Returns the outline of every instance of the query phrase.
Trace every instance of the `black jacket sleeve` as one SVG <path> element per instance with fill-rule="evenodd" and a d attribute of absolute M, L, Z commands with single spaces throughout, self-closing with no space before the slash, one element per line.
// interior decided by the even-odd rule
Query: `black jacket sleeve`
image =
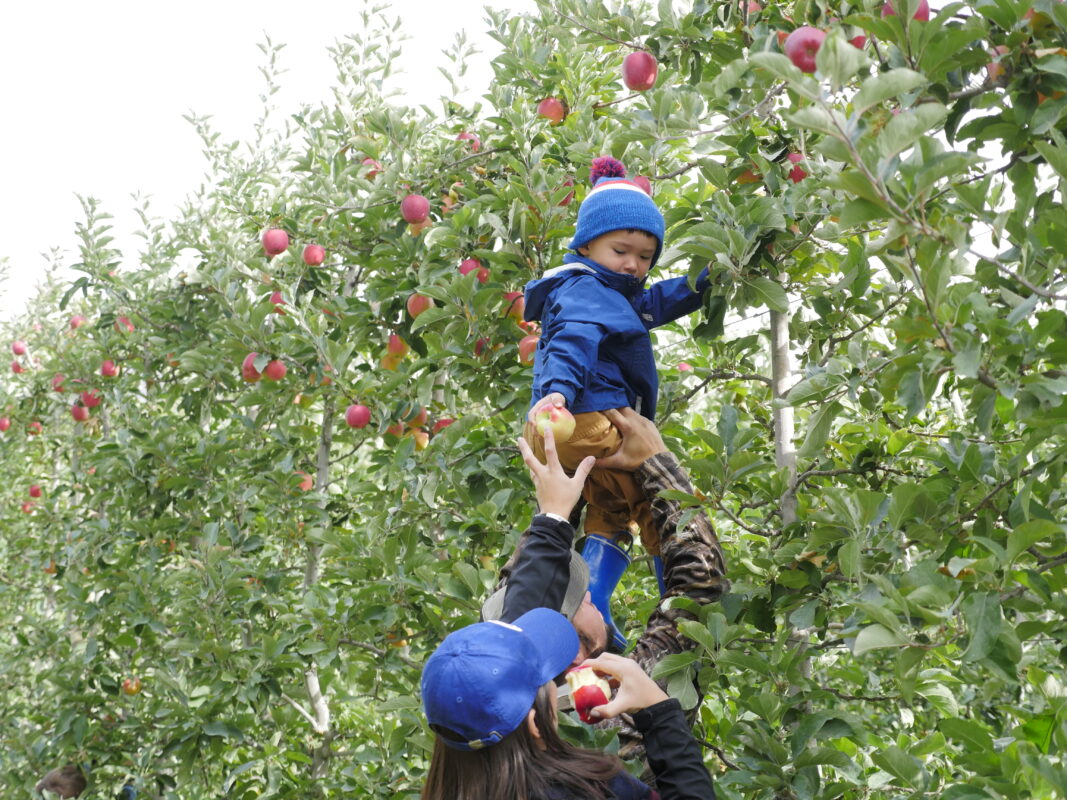
<path fill-rule="evenodd" d="M 656 787 L 662 800 L 714 800 L 716 796 L 710 775 L 705 767 L 700 749 L 692 734 L 678 700 L 671 698 L 641 710 L 633 714 L 634 725 L 643 736 L 648 764 L 656 778 Z"/>
<path fill-rule="evenodd" d="M 542 607 L 559 610 L 563 604 L 570 578 L 571 547 L 575 531 L 569 523 L 539 515 L 534 517 L 521 545 L 519 553 L 507 579 L 507 586 L 501 620 L 510 623 L 531 609 Z"/>

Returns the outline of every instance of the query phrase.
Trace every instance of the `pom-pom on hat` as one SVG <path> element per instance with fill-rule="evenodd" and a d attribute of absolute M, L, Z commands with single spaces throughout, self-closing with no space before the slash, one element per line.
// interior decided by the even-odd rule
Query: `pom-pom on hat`
<path fill-rule="evenodd" d="M 649 195 L 637 183 L 625 178 L 625 166 L 614 158 L 603 156 L 592 160 L 590 178 L 594 186 L 581 204 L 575 234 L 569 245 L 570 249 L 575 251 L 598 237 L 611 231 L 632 229 L 646 232 L 655 237 L 658 243 L 650 266 L 655 266 L 661 253 L 665 227 L 663 216 Z"/>
<path fill-rule="evenodd" d="M 427 720 L 449 747 L 462 750 L 478 750 L 499 742 L 523 723 L 532 707 L 539 688 L 568 668 L 579 651 L 579 638 L 573 626 L 559 611 L 537 607 L 509 623 L 496 621 L 473 624 L 450 634 L 427 661 L 422 674 L 421 691 Z M 462 738 L 458 740 L 443 733 L 442 728 Z"/>

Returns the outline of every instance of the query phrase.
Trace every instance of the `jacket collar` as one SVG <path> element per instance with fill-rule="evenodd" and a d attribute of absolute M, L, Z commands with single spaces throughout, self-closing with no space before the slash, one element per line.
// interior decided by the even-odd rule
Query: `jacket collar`
<path fill-rule="evenodd" d="M 604 267 L 597 262 L 575 253 L 567 253 L 563 258 L 563 265 L 580 264 L 591 269 L 600 278 L 601 282 L 629 298 L 638 293 L 642 288 L 648 276 L 640 280 L 632 276 L 614 272 Z"/>

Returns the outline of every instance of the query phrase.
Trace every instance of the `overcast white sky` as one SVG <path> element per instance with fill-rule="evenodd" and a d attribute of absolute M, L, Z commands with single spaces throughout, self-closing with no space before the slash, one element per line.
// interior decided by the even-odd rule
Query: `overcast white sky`
<path fill-rule="evenodd" d="M 74 224 L 82 218 L 76 194 L 95 195 L 115 218 L 117 244 L 131 263 L 139 240 L 131 235 L 137 226 L 132 193 L 151 194 L 156 215 L 166 217 L 198 185 L 205 169 L 198 138 L 182 116 L 189 111 L 210 116 L 225 139 L 248 139 L 260 111 L 263 56 L 257 47 L 266 35 L 284 44 L 282 90 L 274 99 L 282 116 L 305 104 L 327 99 L 335 75 L 326 47 L 360 27 L 361 0 L 311 0 L 297 5 L 290 0 L 186 0 L 180 4 L 123 0 L 7 2 L 0 27 L 0 107 L 5 111 L 0 133 L 0 258 L 9 258 L 10 279 L 0 286 L 0 315 L 7 317 L 22 306 L 47 266 L 44 254 L 57 247 L 64 251 L 67 264 L 76 259 Z M 498 46 L 484 35 L 484 5 L 516 11 L 533 10 L 535 0 L 391 0 L 390 12 L 401 17 L 408 36 L 398 84 L 415 103 L 434 103 L 448 87 L 436 68 L 447 64 L 442 54 L 462 28 L 484 53 L 466 80 L 479 92 L 488 82 L 487 62 Z"/>

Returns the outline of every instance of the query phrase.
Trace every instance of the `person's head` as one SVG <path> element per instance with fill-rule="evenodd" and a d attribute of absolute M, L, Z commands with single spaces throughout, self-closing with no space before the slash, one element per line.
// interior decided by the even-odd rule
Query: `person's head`
<path fill-rule="evenodd" d="M 593 160 L 590 177 L 594 187 L 585 198 L 579 210 L 575 234 L 568 247 L 615 272 L 634 274 L 641 279 L 654 266 L 661 252 L 665 228 L 663 216 L 649 195 L 636 183 L 625 178 L 625 169 L 621 163 L 609 157 L 601 157 Z M 632 250 L 633 264 L 644 266 L 644 271 L 637 275 L 625 257 Z M 597 255 L 608 259 L 618 266 L 605 263 Z"/>
<path fill-rule="evenodd" d="M 437 735 L 423 798 L 427 800 L 492 800 L 547 795 L 550 785 L 562 785 L 581 790 L 588 797 L 603 797 L 603 783 L 620 770 L 617 760 L 571 747 L 559 738 L 556 727 L 556 688 L 554 679 L 569 667 L 578 649 L 578 637 L 572 625 L 560 613 L 547 609 L 534 609 L 511 623 L 485 622 L 466 627 L 448 636 L 426 663 L 422 679 L 422 696 L 427 719 Z"/>
<path fill-rule="evenodd" d="M 612 639 L 612 634 L 598 608 L 592 603 L 589 591 L 589 566 L 578 552 L 572 550 L 571 554 L 568 585 L 563 601 L 558 611 L 572 623 L 579 640 L 579 648 L 570 666 L 575 666 L 608 650 Z M 481 612 L 483 620 L 499 619 L 503 616 L 507 587 L 505 583 L 483 603 Z"/>

